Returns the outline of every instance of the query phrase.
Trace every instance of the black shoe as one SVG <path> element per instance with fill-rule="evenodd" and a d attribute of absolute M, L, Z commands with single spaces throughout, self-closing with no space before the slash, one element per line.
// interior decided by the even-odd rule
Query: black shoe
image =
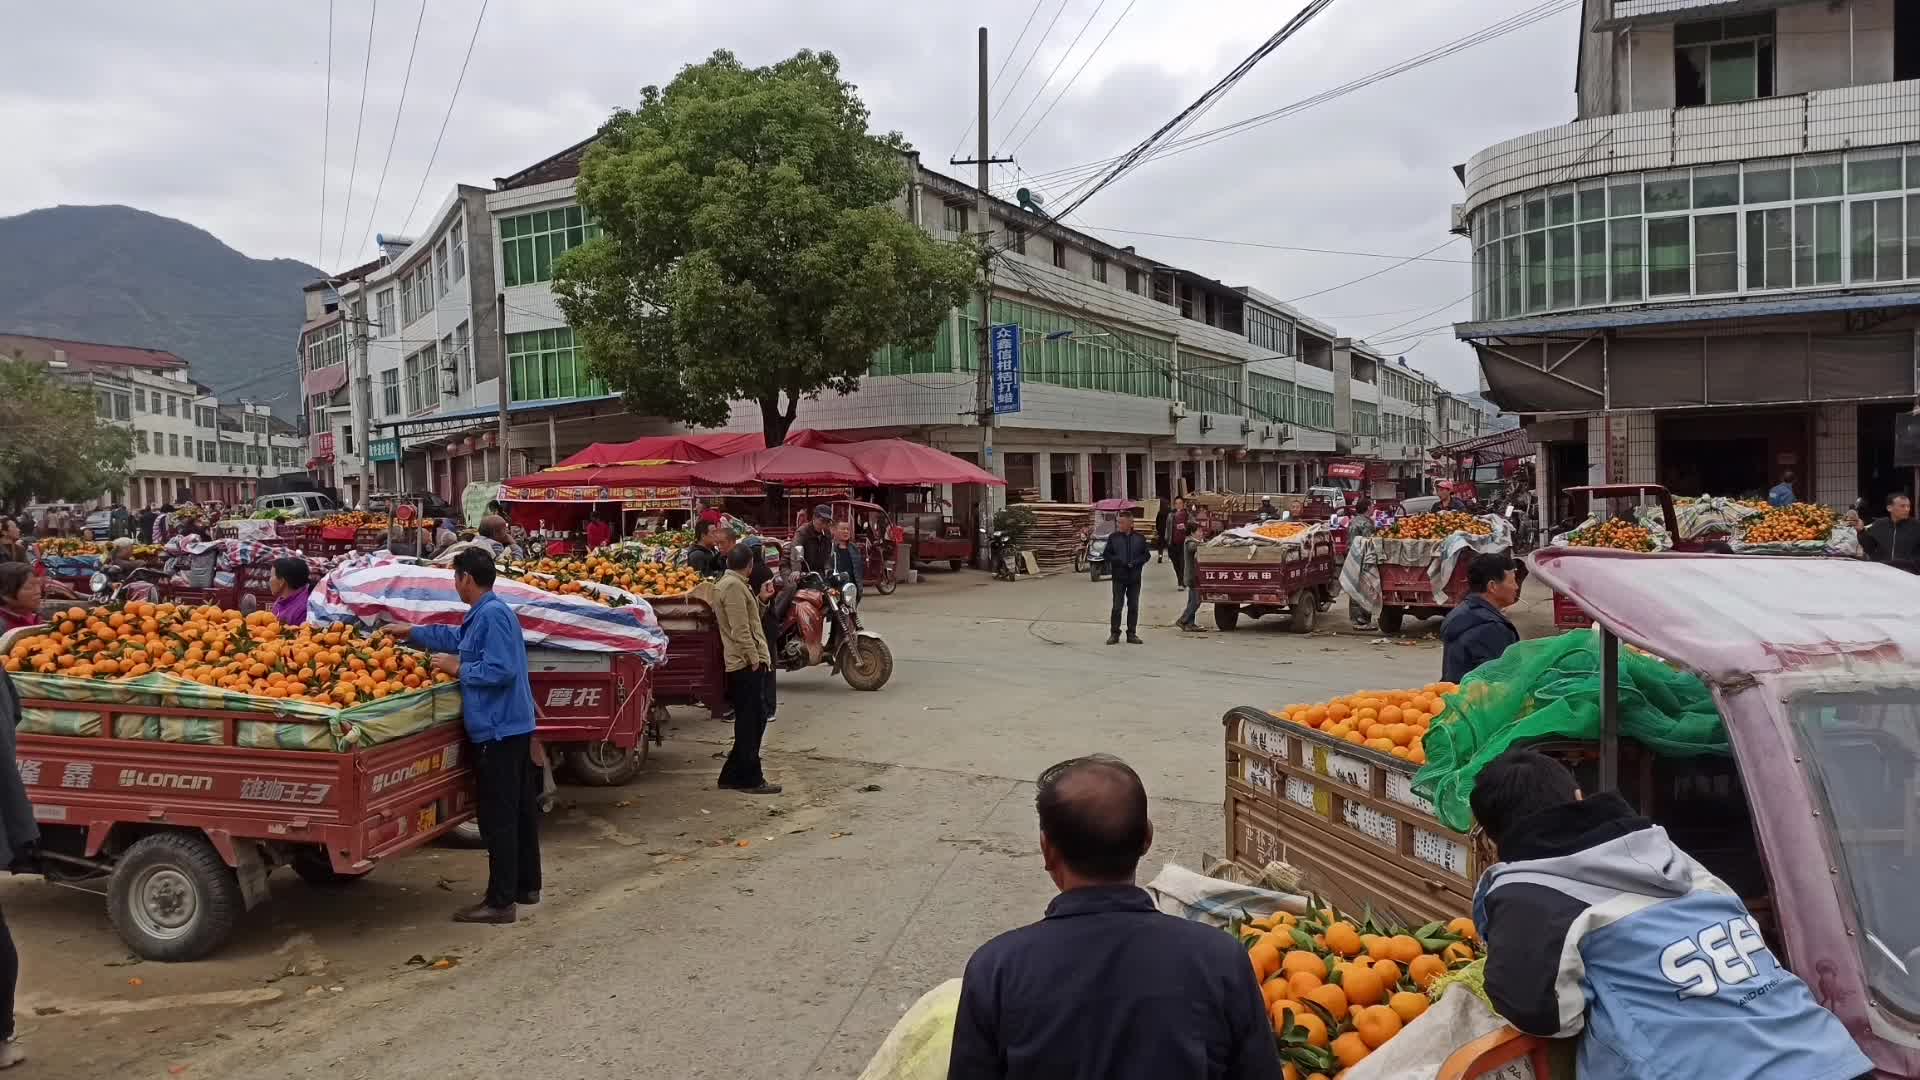
<path fill-rule="evenodd" d="M 454 922 L 488 924 L 511 924 L 517 920 L 517 912 L 515 906 L 493 907 L 483 903 L 456 911 L 452 917 Z"/>
<path fill-rule="evenodd" d="M 748 787 L 741 787 L 732 789 L 744 794 L 767 795 L 776 795 L 782 793 L 783 789 L 780 785 L 768 782 L 764 782 L 756 786 Z"/>
<path fill-rule="evenodd" d="M 541 895 L 541 891 L 537 889 L 519 893 L 516 897 L 516 905 L 536 905 L 540 903 Z"/>
<path fill-rule="evenodd" d="M 1130 644 L 1144 644 L 1144 641 L 1136 634 L 1129 633 L 1126 639 Z"/>
<path fill-rule="evenodd" d="M 1117 645 L 1120 640 L 1118 633 L 1113 633 L 1106 640 L 1106 644 L 1111 645 Z"/>

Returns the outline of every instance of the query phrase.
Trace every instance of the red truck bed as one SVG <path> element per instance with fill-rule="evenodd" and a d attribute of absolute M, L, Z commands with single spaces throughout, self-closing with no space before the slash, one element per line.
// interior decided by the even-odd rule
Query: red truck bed
<path fill-rule="evenodd" d="M 594 786 L 627 784 L 639 771 L 649 751 L 649 739 L 660 741 L 659 726 L 650 720 L 654 697 L 654 673 L 635 655 L 534 648 L 528 650 L 529 674 L 536 712 L 536 736 L 543 745 L 564 754 L 577 779 Z"/>
<path fill-rule="evenodd" d="M 1290 629 L 1303 633 L 1311 630 L 1318 611 L 1331 604 L 1339 568 L 1331 536 L 1323 536 L 1306 544 L 1288 546 L 1203 548 L 1197 571 L 1201 599 L 1213 604 L 1216 627 L 1226 632 L 1235 628 L 1242 613 L 1253 618 L 1284 612 L 1290 616 Z"/>
<path fill-rule="evenodd" d="M 662 706 L 698 703 L 716 711 L 725 708 L 725 672 L 722 646 L 714 614 L 708 604 L 691 596 L 648 599 L 669 642 L 666 660 L 653 671 L 653 700 Z"/>

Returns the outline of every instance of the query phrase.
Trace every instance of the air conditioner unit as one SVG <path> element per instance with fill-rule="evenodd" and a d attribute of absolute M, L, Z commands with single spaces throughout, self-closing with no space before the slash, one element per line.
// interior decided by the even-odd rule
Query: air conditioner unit
<path fill-rule="evenodd" d="M 1211 415 L 1203 412 L 1199 418 L 1199 428 L 1202 433 L 1212 430 L 1213 425 L 1213 419 Z"/>
<path fill-rule="evenodd" d="M 1271 440 L 1274 436 L 1274 429 L 1272 425 L 1266 425 L 1262 427 L 1261 436 L 1262 440 Z"/>
<path fill-rule="evenodd" d="M 459 394 L 460 388 L 457 372 L 449 371 L 444 371 L 441 381 L 441 392 L 447 396 L 453 396 Z"/>
<path fill-rule="evenodd" d="M 1243 420 L 1241 426 L 1241 434 L 1244 435 L 1249 434 L 1253 428 L 1252 422 L 1249 420 Z"/>
<path fill-rule="evenodd" d="M 441 369 L 445 371 L 457 371 L 459 366 L 459 357 L 457 353 L 443 354 L 440 365 Z"/>
<path fill-rule="evenodd" d="M 1450 206 L 1450 233 L 1466 235 L 1469 230 L 1466 217 L 1464 204 L 1455 203 Z"/>
<path fill-rule="evenodd" d="M 1186 419 L 1188 415 L 1188 411 L 1186 405 L 1182 402 L 1173 402 L 1170 408 L 1170 418 L 1174 421 L 1180 421 Z"/>

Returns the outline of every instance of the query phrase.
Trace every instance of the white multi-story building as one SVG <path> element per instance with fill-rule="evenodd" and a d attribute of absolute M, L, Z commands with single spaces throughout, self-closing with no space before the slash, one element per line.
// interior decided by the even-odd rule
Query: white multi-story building
<path fill-rule="evenodd" d="M 1909 484 L 1909 471 L 1894 466 L 1894 425 L 1920 391 L 1914 358 L 1920 341 L 1920 30 L 1920 5 L 1904 0 L 1739 0 L 1584 0 L 1574 121 L 1487 147 L 1466 162 L 1457 224 L 1474 246 L 1475 310 L 1456 333 L 1476 346 L 1490 399 L 1526 417 L 1542 452 L 1542 495 L 1594 480 L 1650 480 L 1686 493 L 1738 494 L 1766 489 L 1792 471 L 1798 496 L 1844 507 L 1863 494 L 1875 501 Z M 1544 497 L 1543 513 L 1563 509 Z"/>

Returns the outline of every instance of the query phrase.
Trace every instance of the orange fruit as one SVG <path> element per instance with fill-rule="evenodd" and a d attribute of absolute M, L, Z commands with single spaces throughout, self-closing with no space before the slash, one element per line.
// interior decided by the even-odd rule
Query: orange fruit
<path fill-rule="evenodd" d="M 1370 959 L 1379 960 L 1387 958 L 1387 938 L 1379 935 L 1365 934 L 1360 936 L 1363 947 Z"/>
<path fill-rule="evenodd" d="M 1381 722 L 1389 725 L 1402 722 L 1402 709 L 1396 705 L 1388 705 L 1379 710 L 1378 717 Z"/>
<path fill-rule="evenodd" d="M 1379 960 L 1373 962 L 1371 966 L 1387 987 L 1391 988 L 1399 985 L 1403 976 L 1402 968 L 1393 960 Z"/>
<path fill-rule="evenodd" d="M 1324 1008 L 1335 1017 L 1343 1017 L 1348 1013 L 1349 1003 L 1346 991 L 1339 985 L 1327 984 L 1314 989 L 1301 998 L 1303 1002 L 1317 1004 Z"/>
<path fill-rule="evenodd" d="M 1377 1005 L 1384 1001 L 1388 992 L 1388 985 L 1373 968 L 1358 963 L 1345 968 L 1339 985 L 1350 1003 L 1365 1006 Z"/>
<path fill-rule="evenodd" d="M 1324 1048 L 1329 1045 L 1329 1034 L 1326 1024 L 1318 1016 L 1307 1010 L 1303 1010 L 1294 1016 L 1294 1023 L 1307 1029 L 1309 1045 Z"/>
<path fill-rule="evenodd" d="M 1328 974 L 1327 966 L 1321 957 L 1310 951 L 1302 949 L 1297 949 L 1288 953 L 1281 962 L 1279 970 L 1291 975 L 1301 972 L 1307 972 L 1324 982 Z"/>
<path fill-rule="evenodd" d="M 1429 999 L 1426 994 L 1405 991 L 1393 993 L 1387 1004 L 1400 1018 L 1404 1023 L 1412 1021 L 1425 1012 L 1429 1005 Z"/>
<path fill-rule="evenodd" d="M 1387 958 L 1403 964 L 1409 964 L 1426 952 L 1418 940 L 1409 935 L 1402 934 L 1390 938 Z"/>
<path fill-rule="evenodd" d="M 1330 1049 L 1343 1068 L 1351 1068 L 1357 1065 L 1370 1054 L 1371 1049 L 1357 1032 L 1350 1031 L 1343 1034 L 1333 1041 Z"/>
<path fill-rule="evenodd" d="M 1352 957 L 1361 951 L 1363 947 L 1357 929 L 1349 923 L 1342 921 L 1330 925 L 1325 934 L 1329 947 L 1335 952 L 1344 957 Z"/>
<path fill-rule="evenodd" d="M 1269 1007 L 1277 1000 L 1284 998 L 1288 989 L 1286 981 L 1275 978 L 1264 982 L 1261 987 L 1264 1000 Z"/>
<path fill-rule="evenodd" d="M 1480 940 L 1477 928 L 1472 919 L 1465 917 L 1456 917 L 1447 924 L 1446 931 L 1459 936 L 1467 941 L 1476 943 Z"/>
<path fill-rule="evenodd" d="M 1286 976 L 1285 984 L 1292 997 L 1304 1001 L 1310 993 L 1323 985 L 1323 980 L 1310 971 L 1296 971 Z"/>
<path fill-rule="evenodd" d="M 1466 963 L 1471 962 L 1474 958 L 1473 947 L 1463 942 L 1456 942 L 1449 945 L 1443 950 L 1442 957 L 1447 964 Z"/>
<path fill-rule="evenodd" d="M 1437 956 L 1423 954 L 1412 961 L 1408 968 L 1408 975 L 1417 987 L 1423 990 L 1428 989 L 1435 979 L 1446 973 L 1446 962 Z"/>
<path fill-rule="evenodd" d="M 1269 1004 L 1268 1009 L 1270 1022 L 1276 1033 L 1284 1033 L 1283 1020 L 1289 1012 L 1296 1017 L 1304 1011 L 1297 1001 L 1282 997 Z"/>
<path fill-rule="evenodd" d="M 1316 705 L 1307 709 L 1306 724 L 1317 727 L 1326 719 L 1328 714 L 1325 707 Z"/>
<path fill-rule="evenodd" d="M 1258 980 L 1263 981 L 1277 971 L 1280 966 L 1280 957 L 1278 951 L 1270 944 L 1263 941 L 1254 945 L 1248 952 L 1248 957 Z M 375 696 L 384 696 L 384 683 L 375 688 Z"/>
<path fill-rule="evenodd" d="M 1376 1005 L 1364 1009 L 1353 1022 L 1355 1030 L 1370 1049 L 1377 1049 L 1388 1041 L 1401 1030 L 1403 1023 L 1398 1013 L 1388 1006 Z"/>

